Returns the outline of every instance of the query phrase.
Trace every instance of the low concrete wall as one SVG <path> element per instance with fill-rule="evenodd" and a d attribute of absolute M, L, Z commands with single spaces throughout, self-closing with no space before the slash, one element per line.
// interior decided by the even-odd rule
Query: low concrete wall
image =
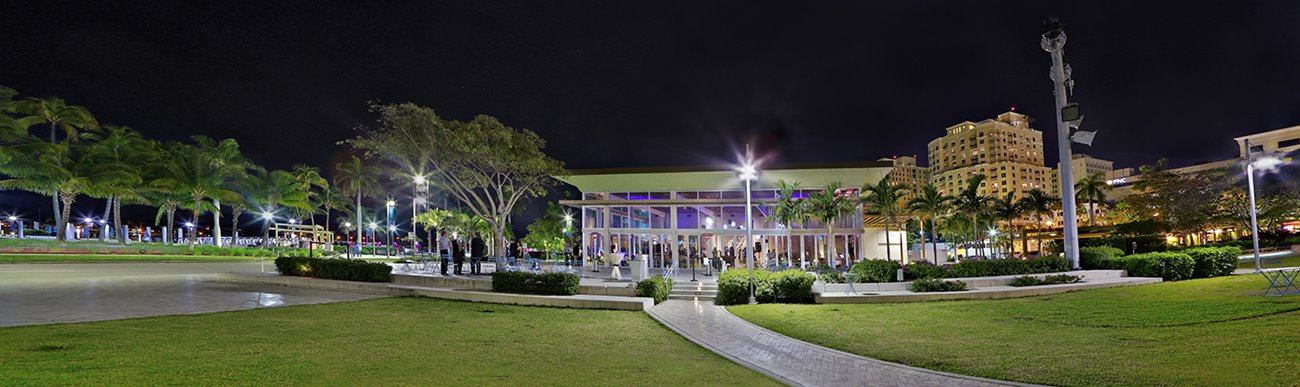
<path fill-rule="evenodd" d="M 1123 270 L 1082 270 L 1059 273 L 1029 274 L 1029 276 L 1041 278 L 1050 275 L 1065 274 L 1083 277 L 1083 281 L 1092 281 L 1121 278 L 1127 276 Z M 966 283 L 968 287 L 975 288 L 999 286 L 1008 286 L 1012 280 L 1023 275 L 957 278 L 952 278 L 948 280 L 958 280 Z M 906 291 L 910 289 L 911 281 L 905 282 L 877 283 L 853 283 L 854 289 L 859 292 L 873 292 Z M 814 291 L 819 291 L 829 293 L 840 293 L 848 291 L 848 284 L 826 284 L 819 282 L 813 286 Z"/>
<path fill-rule="evenodd" d="M 815 294 L 815 302 L 823 304 L 880 303 L 918 302 L 948 300 L 989 299 L 995 299 L 1027 297 L 1061 293 L 1080 290 L 1127 286 L 1142 285 L 1162 282 L 1161 278 L 1130 277 L 1126 278 L 1099 280 L 1095 282 L 1088 282 L 1069 284 L 1047 285 L 1009 288 L 1003 287 L 995 289 L 977 289 L 960 292 L 938 292 L 916 293 L 903 291 L 879 294 L 835 295 L 824 295 L 820 293 Z"/>
<path fill-rule="evenodd" d="M 491 276 L 486 276 L 475 278 L 456 278 L 410 275 L 398 273 L 392 274 L 394 284 L 427 287 L 491 291 Z M 612 282 L 602 284 L 584 284 L 580 286 L 579 294 L 591 295 L 635 297 L 635 282 Z"/>
<path fill-rule="evenodd" d="M 416 296 L 465 301 L 519 305 L 561 307 L 586 309 L 647 310 L 654 305 L 653 299 L 642 297 L 625 297 L 598 295 L 550 296 L 499 293 L 462 289 L 440 288 L 394 283 L 370 283 L 284 276 L 268 274 L 226 273 L 219 277 L 220 280 L 266 284 L 316 289 L 402 296 Z M 423 277 L 429 279 L 473 282 L 468 286 L 481 286 L 480 282 L 487 282 L 490 289 L 490 281 Z"/>

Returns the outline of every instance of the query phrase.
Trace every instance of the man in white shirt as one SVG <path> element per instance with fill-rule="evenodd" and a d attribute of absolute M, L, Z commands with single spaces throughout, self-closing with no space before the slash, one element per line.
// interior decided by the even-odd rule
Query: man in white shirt
<path fill-rule="evenodd" d="M 444 276 L 448 275 L 449 260 L 451 253 L 451 242 L 445 231 L 439 233 L 439 236 L 437 240 L 437 248 L 440 255 L 441 267 L 441 274 Z"/>

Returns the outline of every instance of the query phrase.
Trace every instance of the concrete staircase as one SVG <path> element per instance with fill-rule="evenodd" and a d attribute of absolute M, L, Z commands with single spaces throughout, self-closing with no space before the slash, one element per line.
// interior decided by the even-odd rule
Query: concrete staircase
<path fill-rule="evenodd" d="M 718 288 L 716 282 L 705 282 L 701 281 L 697 282 L 681 281 L 674 283 L 673 287 L 667 299 L 698 301 L 702 301 L 712 303 L 718 295 Z"/>

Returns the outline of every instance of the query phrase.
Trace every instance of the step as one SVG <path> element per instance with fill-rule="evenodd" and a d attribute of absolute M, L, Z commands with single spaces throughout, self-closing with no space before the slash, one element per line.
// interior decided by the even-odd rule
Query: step
<path fill-rule="evenodd" d="M 671 294 L 666 298 L 670 299 L 681 300 L 690 300 L 711 301 L 716 299 L 716 295 L 687 295 L 675 294 Z"/>
<path fill-rule="evenodd" d="M 717 290 L 682 290 L 674 289 L 668 294 L 671 295 L 698 296 L 716 297 L 719 293 Z"/>

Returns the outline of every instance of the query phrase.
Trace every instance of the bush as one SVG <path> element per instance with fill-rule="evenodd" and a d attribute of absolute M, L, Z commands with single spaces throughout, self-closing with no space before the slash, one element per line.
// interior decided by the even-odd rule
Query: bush
<path fill-rule="evenodd" d="M 943 278 L 948 276 L 946 268 L 925 262 L 914 262 L 904 266 L 905 274 L 905 279 L 912 280 L 926 278 Z"/>
<path fill-rule="evenodd" d="M 901 267 L 899 263 L 894 261 L 878 260 L 864 260 L 856 263 L 851 267 L 850 272 L 857 274 L 857 282 L 872 282 L 876 283 L 883 282 L 894 282 L 897 277 L 897 270 Z"/>
<path fill-rule="evenodd" d="M 1057 275 L 1049 275 L 1041 278 L 1032 276 L 1023 276 L 1017 277 L 1010 282 L 1009 286 L 1021 287 L 1028 286 L 1048 285 L 1057 284 L 1076 283 L 1081 281 L 1082 277 L 1078 276 L 1063 274 Z"/>
<path fill-rule="evenodd" d="M 1041 257 L 1023 260 L 1015 259 L 989 260 L 971 260 L 963 261 L 951 266 L 948 270 L 952 277 L 979 277 L 1062 272 L 1069 270 L 1069 265 L 1063 257 L 1052 256 L 1050 257 Z"/>
<path fill-rule="evenodd" d="M 798 270 L 788 270 L 779 272 L 774 275 L 774 285 L 777 302 L 796 303 L 807 303 L 813 301 L 812 287 L 814 280 L 814 276 L 808 273 Z"/>
<path fill-rule="evenodd" d="M 1189 255 L 1179 252 L 1158 252 L 1152 253 L 1138 254 L 1113 258 L 1106 261 L 1108 269 L 1121 269 L 1126 271 L 1128 276 L 1141 277 L 1159 277 L 1167 281 L 1174 281 L 1191 278 L 1195 265 L 1194 261 Z"/>
<path fill-rule="evenodd" d="M 819 264 L 812 269 L 812 272 L 816 275 L 817 279 L 825 283 L 844 283 L 843 273 L 831 268 L 825 264 Z"/>
<path fill-rule="evenodd" d="M 813 277 L 808 273 L 798 270 L 788 270 L 778 273 L 774 273 L 762 270 L 754 270 L 753 274 L 756 301 L 761 303 L 780 302 L 808 302 L 812 297 L 812 287 Z M 719 294 L 716 303 L 720 305 L 731 305 L 748 303 L 749 293 L 749 278 L 750 272 L 745 270 L 729 270 L 718 277 Z"/>
<path fill-rule="evenodd" d="M 942 279 L 932 278 L 926 278 L 917 280 L 912 282 L 911 289 L 914 292 L 940 292 L 963 291 L 967 290 L 966 283 L 959 281 L 946 281 Z"/>
<path fill-rule="evenodd" d="M 1091 270 L 1102 269 L 1106 267 L 1106 260 L 1115 257 L 1124 256 L 1123 250 L 1108 246 L 1095 246 L 1091 247 L 1081 247 L 1079 253 L 1081 268 Z"/>
<path fill-rule="evenodd" d="M 1182 253 L 1186 254 L 1192 258 L 1194 262 L 1194 267 L 1191 278 L 1205 278 L 1229 275 L 1237 268 L 1238 257 L 1241 253 L 1241 249 L 1234 246 L 1226 246 L 1222 247 L 1202 247 L 1183 250 Z"/>
<path fill-rule="evenodd" d="M 1169 247 L 1164 236 L 1159 234 L 1131 235 L 1112 235 L 1114 234 L 1095 238 L 1080 239 L 1080 246 L 1094 247 L 1107 246 L 1119 249 L 1124 252 L 1130 252 L 1136 248 L 1136 253 L 1161 252 L 1168 250 Z"/>
<path fill-rule="evenodd" d="M 297 276 L 328 279 L 369 282 L 391 282 L 391 266 L 381 263 L 373 263 L 362 260 L 295 257 L 277 257 L 275 264 L 277 271 L 286 276 Z"/>
<path fill-rule="evenodd" d="M 576 295 L 580 289 L 580 278 L 577 274 L 550 272 L 538 274 L 526 272 L 493 272 L 492 277 L 492 290 L 496 292 L 524 294 L 553 295 Z"/>
<path fill-rule="evenodd" d="M 657 277 L 648 278 L 638 282 L 636 286 L 636 296 L 653 298 L 656 304 L 665 301 L 671 291 L 673 284 L 672 280 L 665 278 Z"/>

